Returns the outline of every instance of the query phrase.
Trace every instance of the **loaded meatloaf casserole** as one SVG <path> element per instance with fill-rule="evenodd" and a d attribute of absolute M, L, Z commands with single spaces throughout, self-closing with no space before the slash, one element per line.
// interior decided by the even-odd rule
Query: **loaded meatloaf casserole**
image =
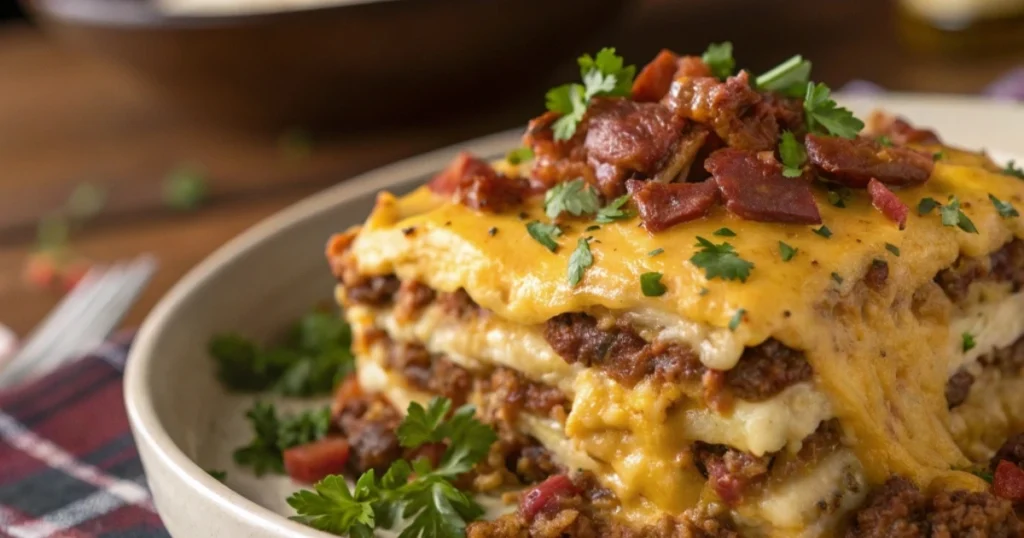
<path fill-rule="evenodd" d="M 945 147 L 934 133 L 878 113 L 861 133 L 844 133 L 808 107 L 815 85 L 805 95 L 761 88 L 747 72 L 717 77 L 703 59 L 664 52 L 637 75 L 630 89 L 591 96 L 570 130 L 556 111 L 532 120 L 523 138 L 525 158 L 486 162 L 465 153 L 423 187 L 402 198 L 383 191 L 366 223 L 333 237 L 326 252 L 338 281 L 337 296 L 353 329 L 361 391 L 380 395 L 374 405 L 336 408 L 359 466 L 372 469 L 402 455 L 389 432 L 408 403 L 441 394 L 457 404 L 471 403 L 500 436 L 490 455 L 465 481 L 480 492 L 524 491 L 510 514 L 470 525 L 469 536 L 852 536 L 1019 536 L 1024 532 L 1013 508 L 1016 467 L 995 467 L 1024 459 L 1024 403 L 1024 226 L 1014 207 L 1024 203 L 1024 184 L 983 155 Z"/>

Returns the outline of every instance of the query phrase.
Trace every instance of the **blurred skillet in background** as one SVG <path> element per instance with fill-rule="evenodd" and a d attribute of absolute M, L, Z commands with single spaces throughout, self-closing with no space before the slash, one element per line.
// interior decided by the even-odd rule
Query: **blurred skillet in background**
<path fill-rule="evenodd" d="M 283 10 L 240 13 L 171 12 L 148 0 L 22 0 L 25 7 L 44 28 L 73 47 L 127 67 L 179 111 L 229 127 L 270 131 L 293 127 L 332 130 L 439 119 L 448 111 L 499 103 L 501 98 L 536 88 L 559 62 L 590 49 L 590 40 L 618 18 L 629 0 L 361 0 L 319 6 L 286 6 Z"/>

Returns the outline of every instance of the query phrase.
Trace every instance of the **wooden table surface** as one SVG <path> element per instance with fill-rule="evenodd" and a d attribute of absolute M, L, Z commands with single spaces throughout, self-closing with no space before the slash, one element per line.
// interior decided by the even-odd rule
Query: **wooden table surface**
<path fill-rule="evenodd" d="M 86 181 L 104 187 L 110 195 L 101 215 L 73 236 L 75 250 L 102 263 L 149 251 L 159 257 L 160 269 L 125 324 L 138 324 L 162 294 L 186 271 L 227 240 L 269 214 L 350 176 L 397 159 L 494 131 L 521 125 L 543 105 L 540 94 L 492 105 L 494 112 L 440 126 L 351 134 L 313 140 L 311 153 L 305 158 L 290 157 L 273 137 L 255 137 L 210 130 L 184 120 L 154 99 L 134 79 L 114 67 L 63 49 L 27 24 L 0 25 L 0 289 L 0 321 L 23 335 L 55 305 L 60 293 L 30 288 L 21 278 L 22 268 L 35 243 L 37 221 L 60 206 L 75 186 Z M 979 58 L 946 58 L 908 51 L 897 41 L 890 4 L 884 0 L 755 2 L 647 0 L 608 37 L 630 61 L 643 62 L 664 45 L 680 51 L 700 51 L 710 41 L 733 40 L 739 62 L 757 71 L 799 52 L 814 60 L 815 77 L 837 87 L 854 78 L 864 78 L 903 91 L 975 92 L 1012 66 L 1024 63 L 1022 52 Z M 201 164 L 209 178 L 210 198 L 198 211 L 180 214 L 161 203 L 161 183 L 170 170 L 183 163 Z M 572 76 L 571 57 L 562 73 L 552 73 L 552 83 Z"/>

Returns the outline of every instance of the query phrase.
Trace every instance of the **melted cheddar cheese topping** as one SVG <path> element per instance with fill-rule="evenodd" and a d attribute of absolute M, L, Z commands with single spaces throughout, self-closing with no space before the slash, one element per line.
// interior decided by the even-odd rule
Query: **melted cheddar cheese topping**
<path fill-rule="evenodd" d="M 362 274 L 396 274 L 403 280 L 417 280 L 439 291 L 465 290 L 477 303 L 511 324 L 536 325 L 565 312 L 599 312 L 675 321 L 674 331 L 688 335 L 705 365 L 720 369 L 732 368 L 745 347 L 758 344 L 771 337 L 805 353 L 815 372 L 815 386 L 826 395 L 871 483 L 879 483 L 895 472 L 926 486 L 933 483 L 977 489 L 984 486 L 978 478 L 955 469 L 969 464 L 950 432 L 944 390 L 951 363 L 951 304 L 932 279 L 960 256 L 984 256 L 1024 233 L 1022 219 L 1000 217 L 989 198 L 990 194 L 1024 211 L 1024 182 L 992 172 L 990 162 L 980 156 L 949 150 L 926 184 L 896 192 L 912 210 L 905 231 L 872 207 L 864 191 L 856 191 L 841 209 L 830 204 L 821 188 L 816 193 L 823 221 L 833 234 L 829 239 L 813 232 L 816 227 L 741 220 L 718 207 L 708 217 L 650 235 L 635 217 L 586 230 L 594 221 L 574 218 L 563 224 L 559 250 L 552 253 L 528 235 L 525 224 L 532 220 L 548 221 L 538 200 L 505 214 L 481 213 L 438 196 L 423 187 L 402 198 L 381 192 L 374 210 L 351 244 L 350 251 Z M 704 485 L 695 472 L 681 480 L 676 472 L 687 424 L 667 419 L 666 404 L 679 399 L 671 387 L 626 389 L 594 374 L 576 377 L 574 407 L 565 432 L 596 459 L 616 468 L 614 488 L 621 498 L 641 497 L 661 509 L 676 512 L 699 501 Z M 697 236 L 734 245 L 737 255 L 755 264 L 746 282 L 705 278 L 704 271 L 691 263 Z M 941 223 L 938 211 L 917 215 L 918 201 L 928 196 L 943 204 L 954 194 L 980 233 L 974 235 Z M 594 261 L 575 288 L 566 279 L 570 255 L 579 237 L 589 237 Z M 881 291 L 870 291 L 860 281 L 875 258 L 888 262 L 888 282 Z M 640 274 L 660 271 L 667 294 L 646 298 L 640 289 Z M 797 255 L 785 263 L 780 255 L 780 240 L 797 249 Z M 731 331 L 728 324 L 739 309 L 746 310 L 741 324 Z M 712 232 L 727 226 L 736 237 L 715 237 Z M 898 257 L 885 248 L 888 243 L 900 249 Z M 655 257 L 647 254 L 659 248 L 665 251 Z"/>

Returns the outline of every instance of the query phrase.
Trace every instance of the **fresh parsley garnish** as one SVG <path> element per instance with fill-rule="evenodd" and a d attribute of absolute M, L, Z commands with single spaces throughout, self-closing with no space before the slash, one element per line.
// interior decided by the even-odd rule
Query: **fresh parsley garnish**
<path fill-rule="evenodd" d="M 571 286 L 575 287 L 582 279 L 585 270 L 593 264 L 593 257 L 589 247 L 589 243 L 587 238 L 578 238 L 577 247 L 570 256 L 568 270 L 568 280 Z"/>
<path fill-rule="evenodd" d="M 217 480 L 221 482 L 225 481 L 227 477 L 227 472 L 223 470 L 207 469 L 207 473 L 212 477 Z"/>
<path fill-rule="evenodd" d="M 594 213 L 598 211 L 600 202 L 597 193 L 581 177 L 573 180 L 557 184 L 546 191 L 544 201 L 545 213 L 551 219 L 555 219 L 564 212 L 577 217 Z"/>
<path fill-rule="evenodd" d="M 728 327 L 730 331 L 734 331 L 738 328 L 744 317 L 746 312 L 742 307 L 736 311 L 732 317 L 729 322 Z"/>
<path fill-rule="evenodd" d="M 802 144 L 798 142 L 792 132 L 788 131 L 784 131 L 781 136 L 781 140 L 779 146 L 779 151 L 783 166 L 783 176 L 791 178 L 799 177 L 804 173 L 802 168 L 807 158 L 806 151 Z"/>
<path fill-rule="evenodd" d="M 829 88 L 822 83 L 814 84 L 808 81 L 804 101 L 804 105 L 807 123 L 809 131 L 832 135 L 850 139 L 855 138 L 864 127 L 864 123 L 853 115 L 850 110 L 837 106 L 835 101 L 831 99 Z"/>
<path fill-rule="evenodd" d="M 932 198 L 927 197 L 920 200 L 917 208 L 919 216 L 924 216 L 931 212 L 934 209 L 941 206 L 941 204 Z"/>
<path fill-rule="evenodd" d="M 990 193 L 988 196 L 1000 216 L 1004 218 L 1019 217 L 1019 212 L 1008 202 L 1003 202 Z"/>
<path fill-rule="evenodd" d="M 962 351 L 966 352 L 976 347 L 976 343 L 973 335 L 965 331 L 962 335 Z"/>
<path fill-rule="evenodd" d="M 895 256 L 898 257 L 900 256 L 900 249 L 896 246 L 890 243 L 885 243 L 885 248 L 891 253 Z"/>
<path fill-rule="evenodd" d="M 556 225 L 543 223 L 538 221 L 532 221 L 526 224 L 527 231 L 531 237 L 550 251 L 554 252 L 558 249 L 558 244 L 554 238 L 562 235 L 561 229 Z"/>
<path fill-rule="evenodd" d="M 756 87 L 761 90 L 778 92 L 791 97 L 800 97 L 804 95 L 809 79 L 812 66 L 811 62 L 803 59 L 801 55 L 796 55 L 754 79 Z"/>
<path fill-rule="evenodd" d="M 979 233 L 972 221 L 963 212 L 960 208 L 960 202 L 955 195 L 950 195 L 948 203 L 938 208 L 943 226 L 955 226 L 968 233 Z"/>
<path fill-rule="evenodd" d="M 723 227 L 713 232 L 713 235 L 723 237 L 735 237 L 737 234 L 733 231 L 727 227 Z"/>
<path fill-rule="evenodd" d="M 822 225 L 821 227 L 816 229 L 812 229 L 813 232 L 818 235 L 827 239 L 833 235 L 832 231 L 826 226 Z"/>
<path fill-rule="evenodd" d="M 932 154 L 932 156 L 933 162 L 937 162 L 945 157 L 945 152 L 943 151 L 937 151 Z"/>
<path fill-rule="evenodd" d="M 298 513 L 296 519 L 314 528 L 340 535 L 350 535 L 356 538 L 372 538 L 375 529 L 390 529 L 400 522 L 406 523 L 400 535 L 404 538 L 463 538 L 467 523 L 483 515 L 483 510 L 471 496 L 455 487 L 452 481 L 469 470 L 486 456 L 497 437 L 492 429 L 476 420 L 472 406 L 463 406 L 446 420 L 452 402 L 444 398 L 434 398 L 425 409 L 417 403 L 410 404 L 407 416 L 399 426 L 397 433 L 401 446 L 414 449 L 425 443 L 446 443 L 446 449 L 436 469 L 425 457 L 410 464 L 404 460 L 395 461 L 379 480 L 372 469 L 361 475 L 351 491 L 342 476 L 331 475 L 316 484 L 313 491 L 302 490 L 289 497 L 288 502 Z"/>
<path fill-rule="evenodd" d="M 832 272 L 831 275 L 832 280 L 836 282 L 838 284 L 842 284 L 844 280 L 837 272 Z"/>
<path fill-rule="evenodd" d="M 710 68 L 712 75 L 721 80 L 723 80 L 733 74 L 735 66 L 735 61 L 733 57 L 733 47 L 731 42 L 722 42 L 724 43 L 710 44 L 702 56 L 704 63 Z"/>
<path fill-rule="evenodd" d="M 992 472 L 987 469 L 982 468 L 978 469 L 967 469 L 966 471 L 991 484 L 994 480 L 994 476 Z"/>
<path fill-rule="evenodd" d="M 850 195 L 849 191 L 841 188 L 834 190 L 827 190 L 827 198 L 830 204 L 838 208 L 846 208 L 846 201 Z"/>
<path fill-rule="evenodd" d="M 613 200 L 607 205 L 597 211 L 596 221 L 600 223 L 608 223 L 618 220 L 631 218 L 632 214 L 628 211 L 621 208 L 630 200 L 631 195 L 625 194 Z"/>
<path fill-rule="evenodd" d="M 599 96 L 629 96 L 635 72 L 635 66 L 624 66 L 623 59 L 616 54 L 614 48 L 602 48 L 593 59 L 588 53 L 578 58 L 583 84 L 576 83 L 561 85 L 547 92 L 546 103 L 548 110 L 562 114 L 553 124 L 554 140 L 568 140 L 575 134 L 577 126 L 582 119 L 592 98 Z"/>
<path fill-rule="evenodd" d="M 779 241 L 779 247 L 781 258 L 785 263 L 789 261 L 798 253 L 798 249 L 791 246 L 785 243 L 786 242 Z"/>
<path fill-rule="evenodd" d="M 893 147 L 893 142 L 887 135 L 882 135 L 876 138 L 877 143 L 885 147 Z"/>
<path fill-rule="evenodd" d="M 648 252 L 648 256 L 653 257 L 663 253 L 664 249 L 659 247 L 655 249 Z"/>
<path fill-rule="evenodd" d="M 321 439 L 327 434 L 330 424 L 330 409 L 326 407 L 317 411 L 309 411 L 296 416 L 284 417 L 279 418 L 274 405 L 258 400 L 246 414 L 255 435 L 250 443 L 234 452 L 234 459 L 237 464 L 252 467 L 255 474 L 261 476 L 268 472 L 284 473 L 282 454 L 284 450 Z"/>
<path fill-rule="evenodd" d="M 661 281 L 662 273 L 658 272 L 646 272 L 641 275 L 640 278 L 641 289 L 644 296 L 655 297 L 663 295 L 667 289 Z"/>
<path fill-rule="evenodd" d="M 534 157 L 534 153 L 530 147 L 523 146 L 509 151 L 506 156 L 506 161 L 512 165 L 518 165 L 524 162 L 531 161 Z"/>
<path fill-rule="evenodd" d="M 1024 179 L 1024 168 L 1016 166 L 1014 160 L 1009 160 L 1002 172 L 1003 174 L 1013 176 L 1019 179 Z"/>
<path fill-rule="evenodd" d="M 354 363 L 350 350 L 351 334 L 349 326 L 336 313 L 316 311 L 306 315 L 293 327 L 284 343 L 275 346 L 263 347 L 235 333 L 216 334 L 209 343 L 208 350 L 217 364 L 217 377 L 227 388 L 238 391 L 253 392 L 272 389 L 289 396 L 309 396 L 329 393 L 337 383 L 353 371 Z"/>
<path fill-rule="evenodd" d="M 735 280 L 746 281 L 754 264 L 739 257 L 730 243 L 715 244 L 705 238 L 698 236 L 696 246 L 699 250 L 688 260 L 698 267 L 704 269 L 707 279 L 720 278 L 726 280 Z"/>

